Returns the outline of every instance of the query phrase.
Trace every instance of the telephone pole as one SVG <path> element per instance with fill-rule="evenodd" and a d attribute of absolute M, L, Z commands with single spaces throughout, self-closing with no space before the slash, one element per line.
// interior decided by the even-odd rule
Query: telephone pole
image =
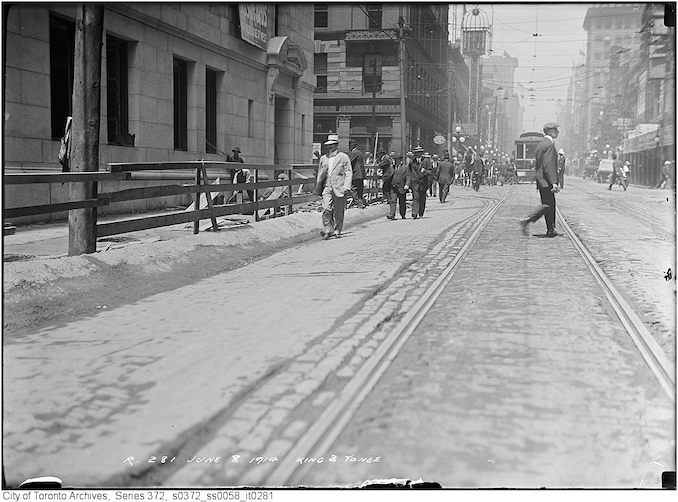
<path fill-rule="evenodd" d="M 405 97 L 406 88 L 405 85 L 405 55 L 404 28 L 403 5 L 400 3 L 399 10 L 399 18 L 398 22 L 399 28 L 398 32 L 399 40 L 399 55 L 400 77 L 400 97 L 401 119 L 401 140 L 403 159 L 408 149 L 407 140 L 406 102 Z"/>
<path fill-rule="evenodd" d="M 77 6 L 74 64 L 74 77 L 72 101 L 73 113 L 70 160 L 71 171 L 77 172 L 99 171 L 99 145 L 101 66 L 104 9 L 103 4 L 84 3 Z M 69 236 L 68 255 L 77 255 L 96 252 L 96 225 L 97 207 L 92 208 L 74 209 L 69 211 Z M 96 184 L 92 182 L 71 183 L 70 193 L 72 200 L 92 199 L 96 197 Z"/>

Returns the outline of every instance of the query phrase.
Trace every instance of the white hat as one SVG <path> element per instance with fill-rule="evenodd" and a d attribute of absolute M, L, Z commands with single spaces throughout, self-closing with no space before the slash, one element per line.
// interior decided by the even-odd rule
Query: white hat
<path fill-rule="evenodd" d="M 329 134 L 328 136 L 328 140 L 324 143 L 325 145 L 334 144 L 338 144 L 339 142 L 339 138 L 338 134 Z"/>
<path fill-rule="evenodd" d="M 558 153 L 561 154 L 565 155 L 564 154 L 564 150 L 562 148 L 560 149 L 559 149 Z"/>

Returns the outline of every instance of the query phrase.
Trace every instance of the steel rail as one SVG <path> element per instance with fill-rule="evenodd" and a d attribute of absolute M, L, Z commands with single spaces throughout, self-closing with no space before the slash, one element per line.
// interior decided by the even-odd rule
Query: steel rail
<path fill-rule="evenodd" d="M 598 200 L 605 203 L 610 206 L 613 210 L 617 210 L 625 213 L 660 233 L 665 235 L 670 238 L 675 238 L 675 233 L 665 229 L 664 227 L 658 224 L 650 218 L 635 211 L 631 208 L 618 201 L 608 200 L 595 194 L 590 194 Z"/>
<path fill-rule="evenodd" d="M 485 211 L 475 230 L 459 251 L 453 260 L 400 321 L 344 388 L 338 398 L 326 409 L 268 477 L 265 486 L 289 486 L 300 483 L 297 480 L 309 466 L 298 465 L 295 460 L 301 457 L 323 456 L 347 425 L 359 407 L 376 385 L 435 302 L 452 278 L 460 263 L 477 240 L 487 224 L 507 197 L 508 191 L 502 199 Z M 315 456 L 310 452 L 319 452 Z"/>
<path fill-rule="evenodd" d="M 557 214 L 561 225 L 599 284 L 603 287 L 607 298 L 648 366 L 657 379 L 669 398 L 675 403 L 675 368 L 659 345 L 642 322 L 622 296 L 582 242 L 567 223 L 561 212 L 557 208 Z"/>

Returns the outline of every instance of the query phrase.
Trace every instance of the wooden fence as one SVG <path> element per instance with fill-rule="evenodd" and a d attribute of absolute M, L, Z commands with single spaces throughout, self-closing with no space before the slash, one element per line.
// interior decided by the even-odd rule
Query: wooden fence
<path fill-rule="evenodd" d="M 213 161 L 110 163 L 106 171 L 73 173 L 9 173 L 4 175 L 4 184 L 11 185 L 45 183 L 96 183 L 102 181 L 175 181 L 171 184 L 127 189 L 110 192 L 98 192 L 94 190 L 95 198 L 43 205 L 3 208 L 4 219 L 33 215 L 59 212 L 82 208 L 94 208 L 127 201 L 192 193 L 194 202 L 187 210 L 169 212 L 159 215 L 132 217 L 116 221 L 98 222 L 94 230 L 97 238 L 130 232 L 193 222 L 195 234 L 199 233 L 201 220 L 210 219 L 214 230 L 218 230 L 217 217 L 235 214 L 253 213 L 256 221 L 260 219 L 260 211 L 269 210 L 271 216 L 292 214 L 293 205 L 315 200 L 316 196 L 312 194 L 317 174 L 317 164 L 294 164 L 290 167 Z M 366 166 L 366 181 L 365 198 L 370 202 L 377 200 L 381 192 L 380 177 L 375 166 Z M 253 192 L 254 201 L 242 202 L 238 196 L 235 203 L 225 197 L 224 204 L 214 204 L 212 194 L 243 194 L 249 191 Z M 232 172 L 244 168 L 249 169 L 254 181 L 244 183 L 231 183 Z M 260 191 L 274 187 L 274 197 L 260 201 Z M 287 179 L 273 180 L 275 173 L 285 172 Z M 216 178 L 229 180 L 229 183 L 208 183 Z M 177 184 L 177 180 L 192 180 L 193 183 Z"/>

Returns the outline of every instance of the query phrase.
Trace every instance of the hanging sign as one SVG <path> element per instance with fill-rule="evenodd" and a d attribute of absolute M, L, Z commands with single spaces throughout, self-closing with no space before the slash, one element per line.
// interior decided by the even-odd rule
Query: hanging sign
<path fill-rule="evenodd" d="M 240 22 L 241 38 L 245 41 L 264 50 L 267 48 L 268 36 L 268 15 L 267 4 L 251 3 L 242 3 L 238 5 Z"/>

